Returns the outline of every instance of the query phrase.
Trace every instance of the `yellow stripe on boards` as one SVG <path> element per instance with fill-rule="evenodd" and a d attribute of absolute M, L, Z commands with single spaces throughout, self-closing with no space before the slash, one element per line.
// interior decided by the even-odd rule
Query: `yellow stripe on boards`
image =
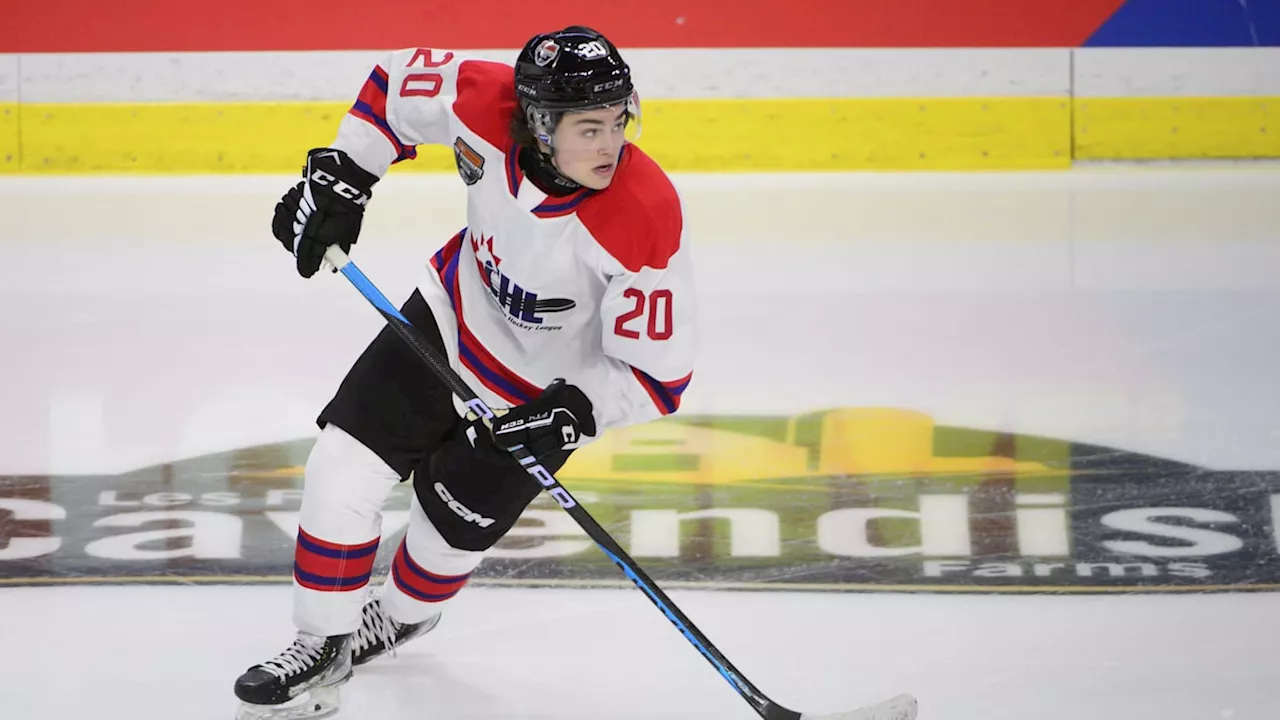
<path fill-rule="evenodd" d="M 1280 97 L 1148 97 L 1144 98 L 1083 98 L 1075 100 L 1075 156 L 1080 159 L 1185 159 L 1208 158 L 1280 158 Z"/>
<path fill-rule="evenodd" d="M 15 103 L 0 103 L 0 173 L 15 172 L 20 169 L 20 158 L 19 105 Z"/>
<path fill-rule="evenodd" d="M 1068 167 L 1073 155 L 1081 159 L 1155 159 L 1280 157 L 1280 98 L 1106 98 L 1067 100 L 1055 98 L 901 99 L 654 100 L 646 104 L 642 147 L 670 171 L 936 170 L 1047 169 Z M 331 143 L 347 103 L 292 103 L 0 104 L 0 172 L 109 173 L 166 173 L 297 172 L 307 149 Z M 447 147 L 420 147 L 418 160 L 396 166 L 398 171 L 453 171 L 453 159 Z"/>
<path fill-rule="evenodd" d="M 1070 164 L 1070 106 L 1066 98 L 840 99 L 756 99 L 655 100 L 645 104 L 644 133 L 638 144 L 670 171 L 933 170 L 1062 168 Z M 126 103 L 28 104 L 20 108 L 22 172 L 89 173 L 105 172 L 190 173 L 297 172 L 307 149 L 331 143 L 349 103 L 292 102 L 288 103 Z M 447 147 L 419 147 L 420 159 L 396 166 L 407 171 L 452 171 L 455 165 Z"/>
<path fill-rule="evenodd" d="M 1045 169 L 1069 166 L 1070 105 L 1065 98 L 958 98 L 950 99 L 842 98 L 836 99 L 730 100 L 669 100 L 646 105 L 644 134 L 640 144 L 668 170 L 938 170 Z"/>
<path fill-rule="evenodd" d="M 90 104 L 23 104 L 21 117 L 23 132 L 23 172 L 297 172 L 302 166 L 307 148 L 330 144 L 346 107 L 331 103 L 94 103 Z"/>

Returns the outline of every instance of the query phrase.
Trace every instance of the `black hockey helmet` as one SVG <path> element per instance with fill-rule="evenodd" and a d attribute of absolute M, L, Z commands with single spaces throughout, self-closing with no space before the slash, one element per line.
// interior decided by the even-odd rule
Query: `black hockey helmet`
<path fill-rule="evenodd" d="M 601 33 L 583 26 L 570 26 L 553 32 L 540 34 L 530 39 L 521 51 L 515 64 L 515 83 L 521 112 L 536 138 L 549 145 L 556 123 L 564 112 L 605 107 L 626 103 L 631 122 L 639 124 L 639 108 L 631 78 L 630 68 L 614 45 Z"/>

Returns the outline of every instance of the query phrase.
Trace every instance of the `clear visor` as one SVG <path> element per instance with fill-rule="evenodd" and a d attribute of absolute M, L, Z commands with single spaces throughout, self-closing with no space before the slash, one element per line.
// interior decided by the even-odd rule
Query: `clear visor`
<path fill-rule="evenodd" d="M 625 102 L 553 114 L 545 111 L 533 113 L 533 122 L 537 138 L 550 147 L 556 148 L 560 143 L 555 142 L 556 128 L 564 124 L 566 120 L 575 114 L 585 114 L 590 113 L 610 122 L 615 120 L 622 125 L 606 126 L 607 134 L 611 135 L 621 130 L 625 142 L 634 143 L 640 138 L 642 126 L 641 119 L 641 107 L 638 93 L 633 92 Z M 614 109 L 614 113 L 599 112 L 607 109 Z M 625 110 L 621 117 L 616 114 L 619 109 Z"/>
<path fill-rule="evenodd" d="M 625 133 L 626 142 L 635 143 L 641 135 L 642 125 L 642 120 L 640 100 L 637 92 L 633 91 L 626 102 L 627 123 Z"/>

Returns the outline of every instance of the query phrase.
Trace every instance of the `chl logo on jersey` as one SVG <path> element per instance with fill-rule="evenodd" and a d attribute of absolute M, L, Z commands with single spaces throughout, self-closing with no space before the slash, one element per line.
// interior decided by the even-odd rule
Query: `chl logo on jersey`
<path fill-rule="evenodd" d="M 518 325 L 526 324 L 548 330 L 558 330 L 560 326 L 549 326 L 544 324 L 546 320 L 543 315 L 550 313 L 565 312 L 577 306 L 574 300 L 565 298 L 540 299 L 536 293 L 526 291 L 499 268 L 503 260 L 494 253 L 492 237 L 471 235 L 470 240 L 481 278 L 497 305 L 506 311 L 509 320 Z"/>
<path fill-rule="evenodd" d="M 473 185 L 482 178 L 485 159 L 464 141 L 461 137 L 457 137 L 453 146 L 456 164 L 461 177 L 466 185 Z"/>

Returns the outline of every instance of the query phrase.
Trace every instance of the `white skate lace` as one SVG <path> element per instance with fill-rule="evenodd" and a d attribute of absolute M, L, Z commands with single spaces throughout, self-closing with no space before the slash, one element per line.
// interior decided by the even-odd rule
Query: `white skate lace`
<path fill-rule="evenodd" d="M 391 652 L 393 657 L 398 657 L 395 645 L 396 632 L 394 622 L 383 609 L 379 598 L 375 599 L 365 605 L 362 612 L 363 617 L 361 625 L 356 631 L 353 642 L 355 652 L 362 652 L 373 646 L 380 639 L 385 649 Z"/>
<path fill-rule="evenodd" d="M 276 657 L 262 664 L 261 667 L 282 680 L 291 675 L 302 672 L 319 660 L 324 646 L 323 642 L 316 644 L 305 643 L 300 636 L 290 647 Z"/>

